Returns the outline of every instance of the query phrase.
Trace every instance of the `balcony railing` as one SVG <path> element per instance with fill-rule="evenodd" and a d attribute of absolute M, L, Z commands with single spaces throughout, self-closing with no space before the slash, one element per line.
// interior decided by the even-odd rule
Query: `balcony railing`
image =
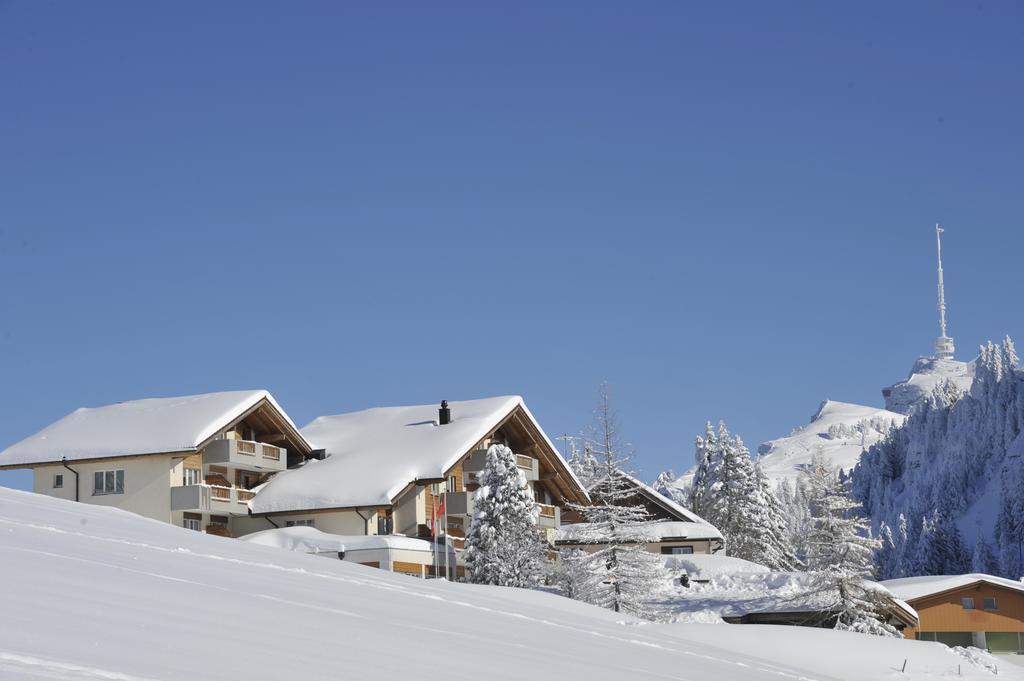
<path fill-rule="evenodd" d="M 463 464 L 464 479 L 467 484 L 476 483 L 479 474 L 483 469 L 486 463 L 486 449 L 478 449 L 473 451 Z M 539 463 L 537 459 L 529 456 L 516 454 L 516 465 L 524 474 L 528 482 L 539 480 Z"/>
<path fill-rule="evenodd" d="M 211 442 L 204 450 L 203 459 L 204 464 L 214 464 L 232 466 L 236 466 L 240 468 L 264 470 L 284 470 L 286 462 L 283 448 L 255 441 L 226 439 Z"/>
<path fill-rule="evenodd" d="M 543 528 L 556 528 L 560 526 L 560 519 L 561 509 L 556 506 L 544 504 L 538 504 L 539 508 L 538 525 Z"/>
<path fill-rule="evenodd" d="M 211 512 L 215 513 L 228 514 L 246 515 L 248 511 L 247 502 L 255 496 L 252 491 L 236 487 L 228 487 L 219 485 L 198 484 L 194 485 L 176 486 L 171 488 L 171 511 Z"/>

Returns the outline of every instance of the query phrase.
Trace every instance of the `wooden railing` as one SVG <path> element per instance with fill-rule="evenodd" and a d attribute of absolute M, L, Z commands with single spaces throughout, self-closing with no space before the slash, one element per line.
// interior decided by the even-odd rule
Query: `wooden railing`
<path fill-rule="evenodd" d="M 238 502 L 246 502 L 250 500 L 255 497 L 255 493 L 249 490 L 238 488 L 236 490 L 237 498 Z"/>
<path fill-rule="evenodd" d="M 210 485 L 210 490 L 212 499 L 226 501 L 230 501 L 231 497 L 231 488 L 227 487 Z"/>
<path fill-rule="evenodd" d="M 556 514 L 555 507 L 551 505 L 539 504 L 540 512 L 540 516 L 551 518 L 555 518 Z"/>
<path fill-rule="evenodd" d="M 256 449 L 256 443 L 251 441 L 237 441 L 237 452 L 241 454 L 255 455 Z"/>
<path fill-rule="evenodd" d="M 271 459 L 276 460 L 280 460 L 280 456 L 281 450 L 277 447 L 269 445 L 262 445 L 262 454 L 263 458 Z"/>
<path fill-rule="evenodd" d="M 522 455 L 516 455 L 517 466 L 523 468 L 532 469 L 533 465 L 533 458 L 528 456 Z"/>

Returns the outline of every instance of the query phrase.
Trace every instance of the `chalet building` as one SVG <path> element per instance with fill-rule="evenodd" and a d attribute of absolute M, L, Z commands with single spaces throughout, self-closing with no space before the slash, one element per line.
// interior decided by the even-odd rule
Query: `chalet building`
<path fill-rule="evenodd" d="M 325 450 L 326 457 L 278 474 L 260 488 L 250 503 L 251 516 L 232 518 L 231 528 L 235 537 L 279 527 L 310 526 L 329 534 L 341 536 L 346 546 L 356 546 L 355 537 L 398 535 L 410 538 L 450 537 L 456 558 L 451 568 L 452 577 L 463 574 L 460 555 L 473 510 L 473 498 L 489 445 L 498 443 L 510 446 L 540 508 L 539 526 L 549 541 L 553 540 L 567 504 L 589 504 L 588 494 L 519 397 L 508 396 L 430 405 L 380 408 L 317 418 L 300 431 L 310 445 Z M 434 574 L 432 555 L 423 553 L 419 560 L 394 560 L 385 556 L 361 562 L 419 576 Z M 386 542 L 377 541 L 375 547 L 388 547 Z"/>
<path fill-rule="evenodd" d="M 92 504 L 118 507 L 146 517 L 195 530 L 228 536 L 233 518 L 247 517 L 254 487 L 312 453 L 311 447 L 268 392 L 257 390 L 131 401 L 102 407 L 79 409 L 0 453 L 0 469 L 32 468 L 34 492 Z"/>
<path fill-rule="evenodd" d="M 651 520 L 644 533 L 649 538 L 645 547 L 651 552 L 667 555 L 714 554 L 725 549 L 724 539 L 717 529 L 699 516 L 630 475 L 622 474 L 626 485 L 634 490 L 634 494 L 617 503 L 624 506 L 642 506 L 646 508 Z M 567 514 L 567 523 L 555 534 L 554 545 L 560 548 L 576 547 L 585 550 L 595 550 L 606 545 L 591 538 L 587 523 L 582 523 L 578 513 Z M 597 501 L 599 497 L 600 482 L 591 487 L 591 494 Z"/>
<path fill-rule="evenodd" d="M 939 642 L 951 646 L 972 646 L 996 653 L 1024 653 L 1024 583 L 984 574 L 966 574 L 950 576 L 926 576 L 895 579 L 882 582 L 896 597 L 905 601 L 917 611 L 920 625 L 903 630 L 906 638 Z"/>

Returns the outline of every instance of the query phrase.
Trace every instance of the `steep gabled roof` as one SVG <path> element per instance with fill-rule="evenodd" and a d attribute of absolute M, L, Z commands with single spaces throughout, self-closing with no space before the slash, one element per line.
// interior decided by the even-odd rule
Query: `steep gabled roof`
<path fill-rule="evenodd" d="M 979 583 L 984 583 L 1024 593 L 1024 583 L 1017 581 L 981 573 L 970 573 L 972 574 L 953 575 L 920 576 L 887 580 L 880 583 L 898 598 L 907 601 L 914 601 L 963 588 Z"/>
<path fill-rule="evenodd" d="M 698 523 L 710 525 L 707 521 L 633 476 L 620 470 L 619 475 L 629 487 L 635 488 L 637 493 L 662 509 L 677 521 L 684 522 Z M 595 490 L 608 476 L 604 476 L 590 485 L 590 491 Z"/>
<path fill-rule="evenodd" d="M 293 432 L 293 438 L 309 448 L 287 415 L 266 390 L 248 390 L 130 401 L 94 408 L 81 408 L 0 453 L 0 468 L 6 468 L 58 462 L 65 458 L 70 461 L 163 453 L 196 451 L 221 430 L 263 403 L 270 405 Z"/>
<path fill-rule="evenodd" d="M 386 407 L 316 418 L 301 431 L 315 447 L 327 450 L 327 459 L 309 461 L 300 468 L 280 473 L 263 486 L 249 505 L 254 513 L 344 508 L 390 506 L 404 489 L 418 481 L 438 481 L 475 446 L 519 410 L 533 423 L 561 471 L 586 497 L 582 486 L 526 408 L 519 395 L 450 402 L 452 422 L 439 426 L 437 405 Z"/>
<path fill-rule="evenodd" d="M 679 521 L 705 524 L 710 526 L 710 523 L 688 509 L 679 504 L 638 479 L 628 474 L 623 474 L 623 476 L 628 482 L 636 487 L 642 496 L 664 509 Z"/>

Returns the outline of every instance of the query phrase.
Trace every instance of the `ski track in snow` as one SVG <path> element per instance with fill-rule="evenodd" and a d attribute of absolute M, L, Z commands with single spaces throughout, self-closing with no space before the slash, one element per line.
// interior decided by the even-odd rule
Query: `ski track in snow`
<path fill-rule="evenodd" d="M 152 677 L 144 677 L 67 663 L 54 660 L 0 651 L 0 678 L 9 679 L 17 679 L 34 677 L 64 681 L 161 681 Z"/>
<path fill-rule="evenodd" d="M 647 648 L 654 648 L 666 654 L 698 658 L 719 664 L 742 669 L 754 669 L 796 681 L 833 681 L 828 677 L 808 677 L 792 669 L 784 669 L 748 658 L 742 662 L 739 654 L 719 648 L 720 655 L 709 655 L 675 647 L 689 642 L 666 636 L 658 643 L 616 636 L 593 630 L 583 630 L 574 625 L 543 619 L 538 619 L 519 613 L 484 607 L 464 601 L 447 599 L 439 595 L 373 580 L 365 580 L 275 564 L 241 560 L 208 553 L 199 553 L 180 547 L 172 549 L 151 544 L 62 529 L 54 526 L 0 518 L 0 524 L 43 532 L 52 532 L 95 541 L 105 542 L 190 558 L 221 561 L 252 567 L 298 574 L 308 577 L 346 583 L 385 591 L 400 592 L 423 599 L 441 601 L 457 606 L 522 620 L 553 628 Z M 136 681 L 143 678 L 42 660 L 40 664 L 49 676 L 43 678 L 70 679 L 114 679 L 120 681 Z M 78 558 L 32 549 L 4 547 L 9 550 L 37 553 L 51 557 L 84 562 L 170 581 L 182 582 L 229 593 L 233 590 L 159 573 L 137 570 L 112 563 Z M 266 599 L 284 604 L 328 612 L 350 617 L 362 617 L 355 613 L 262 595 Z M 417 630 L 423 628 L 394 621 L 393 626 Z M 61 673 L 66 671 L 80 676 L 54 676 L 52 672 Z M 681 681 L 689 681 L 683 676 L 664 676 Z M 0 654 L 0 665 L 7 659 Z M 12 660 L 23 659 L 16 655 L 11 655 Z"/>

